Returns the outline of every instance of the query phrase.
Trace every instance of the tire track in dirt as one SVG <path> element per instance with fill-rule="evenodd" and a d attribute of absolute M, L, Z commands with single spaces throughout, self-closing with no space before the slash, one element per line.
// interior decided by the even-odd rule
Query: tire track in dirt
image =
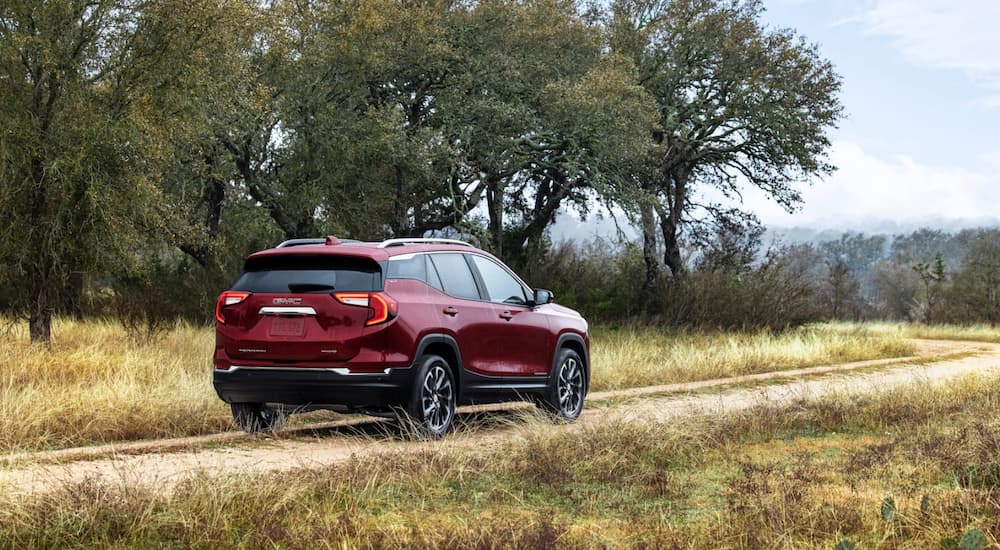
<path fill-rule="evenodd" d="M 390 423 L 365 418 L 296 427 L 267 438 L 232 432 L 185 438 L 9 455 L 0 469 L 0 489 L 11 498 L 38 493 L 85 480 L 157 486 L 167 489 L 190 476 L 250 472 L 281 471 L 324 466 L 364 456 L 412 450 L 449 450 L 495 444 L 523 435 L 531 428 L 531 423 L 517 420 L 517 410 L 534 409 L 525 403 L 461 408 L 466 427 L 439 442 L 413 442 L 402 440 L 399 429 Z M 697 382 L 591 393 L 587 399 L 593 404 L 585 410 L 578 424 L 563 427 L 572 429 L 622 421 L 660 421 L 683 415 L 722 413 L 745 409 L 761 403 L 786 403 L 838 393 L 865 393 L 923 380 L 931 384 L 970 373 L 1000 372 L 1000 344 L 917 340 L 917 357 L 867 361 L 766 373 Z M 726 387 L 774 381 L 774 385 L 730 388 Z M 483 411 L 514 411 L 484 416 Z M 717 393 L 691 393 L 719 388 Z M 232 447 L 207 448 L 219 444 Z"/>

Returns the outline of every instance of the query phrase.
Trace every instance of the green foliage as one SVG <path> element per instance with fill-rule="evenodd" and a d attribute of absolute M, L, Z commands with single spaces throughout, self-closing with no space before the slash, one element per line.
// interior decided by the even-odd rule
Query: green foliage
<path fill-rule="evenodd" d="M 827 133 L 841 117 L 842 108 L 837 97 L 841 83 L 830 62 L 820 56 L 818 49 L 788 29 L 770 29 L 761 20 L 763 5 L 759 1 L 683 0 L 660 2 L 656 0 L 621 0 L 613 2 L 608 19 L 611 48 L 634 59 L 641 82 L 655 99 L 660 110 L 659 127 L 654 137 L 661 154 L 649 158 L 656 168 L 647 171 L 634 195 L 634 205 L 648 226 L 657 217 L 664 248 L 664 263 L 674 275 L 682 275 L 687 269 L 681 258 L 681 241 L 691 221 L 730 217 L 730 212 L 716 205 L 704 205 L 695 200 L 699 188 L 710 187 L 738 202 L 742 185 L 759 188 L 790 212 L 802 200 L 795 184 L 834 171 L 825 156 L 830 144 Z M 648 248 L 654 246 L 651 237 L 645 236 Z M 642 202 L 652 203 L 653 208 L 642 208 Z M 648 264 L 654 255 L 646 254 Z"/>
<path fill-rule="evenodd" d="M 543 243 L 543 248 L 530 255 L 531 261 L 520 268 L 531 285 L 555 290 L 558 302 L 579 310 L 593 320 L 623 320 L 638 316 L 670 326 L 725 328 L 766 328 L 780 329 L 819 320 L 824 316 L 818 297 L 822 291 L 811 278 L 810 264 L 799 261 L 789 249 L 772 251 L 761 261 L 735 269 L 696 270 L 684 279 L 663 279 L 654 294 L 647 293 L 641 286 L 644 266 L 641 250 L 633 244 L 615 246 L 604 241 L 596 240 L 582 245 L 565 242 L 555 245 Z"/>
<path fill-rule="evenodd" d="M 896 505 L 894 499 L 890 496 L 884 498 L 881 503 L 880 511 L 883 521 L 890 523 L 896 519 Z"/>
<path fill-rule="evenodd" d="M 644 298 L 639 287 L 641 281 L 642 261 L 638 249 L 633 245 L 616 246 L 598 239 L 582 245 L 565 242 L 554 245 L 547 244 L 542 253 L 533 256 L 533 261 L 523 267 L 523 272 L 528 282 L 534 286 L 553 290 L 558 302 L 579 311 L 589 318 L 595 320 L 614 320 L 632 317 L 641 311 L 641 303 Z"/>
<path fill-rule="evenodd" d="M 788 248 L 761 255 L 762 230 L 750 214 L 690 200 L 705 186 L 735 198 L 744 184 L 760 188 L 788 209 L 799 202 L 798 182 L 830 172 L 827 132 L 840 118 L 839 78 L 817 48 L 793 32 L 764 26 L 761 3 L 751 0 L 622 0 L 583 11 L 575 1 L 559 0 L 457 2 L 381 0 L 341 2 L 167 0 L 163 2 L 11 0 L 0 7 L 0 182 L 0 275 L 12 283 L 0 290 L 0 307 L 31 318 L 32 336 L 45 341 L 52 311 L 107 314 L 137 315 L 148 321 L 161 313 L 203 319 L 215 295 L 235 275 L 245 254 L 288 238 L 328 234 L 365 239 L 445 233 L 468 236 L 525 271 L 536 285 L 554 287 L 560 300 L 600 319 L 643 313 L 674 325 L 783 327 L 827 316 L 860 318 L 872 311 L 872 250 L 883 250 L 885 241 L 852 234 L 822 249 L 821 267 L 807 265 L 818 251 Z M 586 217 L 597 203 L 623 210 L 644 227 L 643 250 L 634 245 L 552 246 L 545 234 L 559 212 L 573 207 Z M 942 297 L 942 318 L 964 313 L 988 320 L 990 262 L 986 245 Z M 885 268 L 879 275 L 895 289 L 893 315 L 912 315 L 916 272 Z M 932 234 L 899 245 L 893 254 L 915 258 L 939 244 Z M 659 277 L 661 262 L 677 274 L 694 268 L 690 282 Z M 945 254 L 945 269 L 959 261 Z"/>
<path fill-rule="evenodd" d="M 225 9 L 212 2 L 165 2 L 150 5 L 114 0 L 87 2 L 56 0 L 49 2 L 6 2 L 0 9 L 0 112 L 6 128 L 0 140 L 0 172 L 5 182 L 0 198 L 0 245 L 17 291 L 16 309 L 29 315 L 33 340 L 48 341 L 52 311 L 78 296 L 81 277 L 103 273 L 111 266 L 132 261 L 131 250 L 149 228 L 158 227 L 160 194 L 157 181 L 173 140 L 182 134 L 187 95 L 201 83 L 198 70 L 220 22 L 226 19 Z"/>
<path fill-rule="evenodd" d="M 987 547 L 988 542 L 983 531 L 977 528 L 973 528 L 965 532 L 959 542 L 958 547 L 962 550 L 982 550 Z"/>
<path fill-rule="evenodd" d="M 842 539 L 834 545 L 834 550 L 856 550 L 857 546 L 854 542 L 849 539 Z"/>
<path fill-rule="evenodd" d="M 954 274 L 951 295 L 951 300 L 957 310 L 956 314 L 960 318 L 994 324 L 1000 322 L 1000 242 L 998 238 L 1000 232 L 992 231 L 981 234 L 974 242 L 959 271 Z"/>
<path fill-rule="evenodd" d="M 612 189 L 621 177 L 619 166 L 646 145 L 657 116 L 654 102 L 636 81 L 632 62 L 602 50 L 601 29 L 566 1 L 452 3 L 369 0 L 348 3 L 240 2 L 129 3 L 118 0 L 33 2 L 15 1 L 0 7 L 0 106 L 6 126 L 0 142 L 3 275 L 20 283 L 2 292 L 5 307 L 31 315 L 32 334 L 45 341 L 52 311 L 77 306 L 86 286 L 109 286 L 115 296 L 127 296 L 130 288 L 164 284 L 163 272 L 210 291 L 237 270 L 241 255 L 285 238 L 330 233 L 370 239 L 447 230 L 486 235 L 473 209 L 488 202 L 492 229 L 483 242 L 500 252 L 506 232 L 537 243 L 564 204 L 587 210 L 594 190 Z M 176 249 L 194 262 L 178 263 Z M 189 304 L 204 303 L 204 289 Z"/>

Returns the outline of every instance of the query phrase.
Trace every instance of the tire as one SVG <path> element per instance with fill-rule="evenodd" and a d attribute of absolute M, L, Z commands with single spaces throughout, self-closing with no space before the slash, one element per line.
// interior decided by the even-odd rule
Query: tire
<path fill-rule="evenodd" d="M 451 367 L 445 359 L 436 355 L 428 355 L 423 357 L 415 377 L 413 391 L 406 411 L 410 427 L 418 438 L 439 439 L 452 428 L 457 404 L 457 389 Z"/>
<path fill-rule="evenodd" d="M 553 369 L 546 392 L 537 403 L 542 410 L 546 411 L 554 422 L 561 423 L 568 423 L 573 422 L 578 418 L 582 411 L 587 388 L 585 366 L 579 355 L 571 349 L 563 348 L 558 351 L 557 360 Z"/>
<path fill-rule="evenodd" d="M 236 425 L 248 433 L 268 433 L 276 431 L 284 425 L 289 415 L 281 410 L 272 408 L 264 404 L 256 403 L 232 403 L 231 408 Z"/>

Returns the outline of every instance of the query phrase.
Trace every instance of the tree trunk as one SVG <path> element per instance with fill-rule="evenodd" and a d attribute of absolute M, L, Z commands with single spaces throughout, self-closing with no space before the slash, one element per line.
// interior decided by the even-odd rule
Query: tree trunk
<path fill-rule="evenodd" d="M 29 331 L 30 342 L 35 343 L 42 343 L 48 348 L 51 344 L 51 322 L 52 314 L 47 285 L 43 277 L 37 277 L 33 280 L 30 292 Z"/>
<path fill-rule="evenodd" d="M 684 209 L 687 202 L 687 188 L 688 171 L 675 165 L 666 175 L 672 184 L 666 191 L 665 204 L 654 200 L 654 206 L 660 219 L 660 228 L 664 243 L 664 263 L 670 270 L 672 276 L 676 279 L 680 279 L 686 276 L 687 270 L 682 258 L 679 240 L 679 233 Z"/>
<path fill-rule="evenodd" d="M 676 279 L 680 279 L 687 275 L 686 267 L 683 262 L 678 238 L 680 217 L 676 208 L 672 208 L 668 211 L 661 205 L 657 204 L 656 209 L 660 219 L 660 228 L 664 243 L 664 253 L 663 257 L 664 263 L 670 270 L 672 276 Z"/>
<path fill-rule="evenodd" d="M 503 253 L 503 194 L 499 187 L 499 181 L 491 177 L 486 189 L 486 194 L 489 219 L 489 229 L 492 245 L 494 255 L 503 260 L 505 259 Z"/>
<path fill-rule="evenodd" d="M 67 289 L 68 294 L 66 306 L 69 314 L 76 320 L 81 322 L 84 318 L 84 309 L 83 305 L 84 299 L 85 282 L 84 273 L 81 271 L 74 271 L 69 274 Z"/>
<path fill-rule="evenodd" d="M 642 290 L 644 296 L 649 296 L 656 287 L 660 274 L 656 240 L 655 217 L 652 203 L 653 197 L 643 197 L 640 204 L 640 217 L 643 240 L 643 255 L 645 266 L 645 278 Z"/>
<path fill-rule="evenodd" d="M 51 259 L 44 257 L 51 253 L 44 249 L 44 238 L 34 245 L 43 247 L 41 251 L 36 251 L 33 264 L 26 274 L 30 277 L 29 300 L 29 334 L 30 342 L 35 343 L 40 342 L 49 347 L 51 342 L 51 305 L 49 297 L 50 290 L 48 276 Z M 31 159 L 31 170 L 34 187 L 31 202 L 30 218 L 35 228 L 44 227 L 45 215 L 47 208 L 47 192 L 44 169 L 44 160 L 40 157 L 36 156 Z"/>

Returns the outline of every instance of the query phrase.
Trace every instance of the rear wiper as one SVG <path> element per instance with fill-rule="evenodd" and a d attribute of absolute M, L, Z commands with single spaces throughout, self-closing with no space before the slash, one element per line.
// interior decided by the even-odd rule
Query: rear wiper
<path fill-rule="evenodd" d="M 318 283 L 289 283 L 287 286 L 291 292 L 306 292 L 329 291 L 336 289 L 333 285 Z"/>

